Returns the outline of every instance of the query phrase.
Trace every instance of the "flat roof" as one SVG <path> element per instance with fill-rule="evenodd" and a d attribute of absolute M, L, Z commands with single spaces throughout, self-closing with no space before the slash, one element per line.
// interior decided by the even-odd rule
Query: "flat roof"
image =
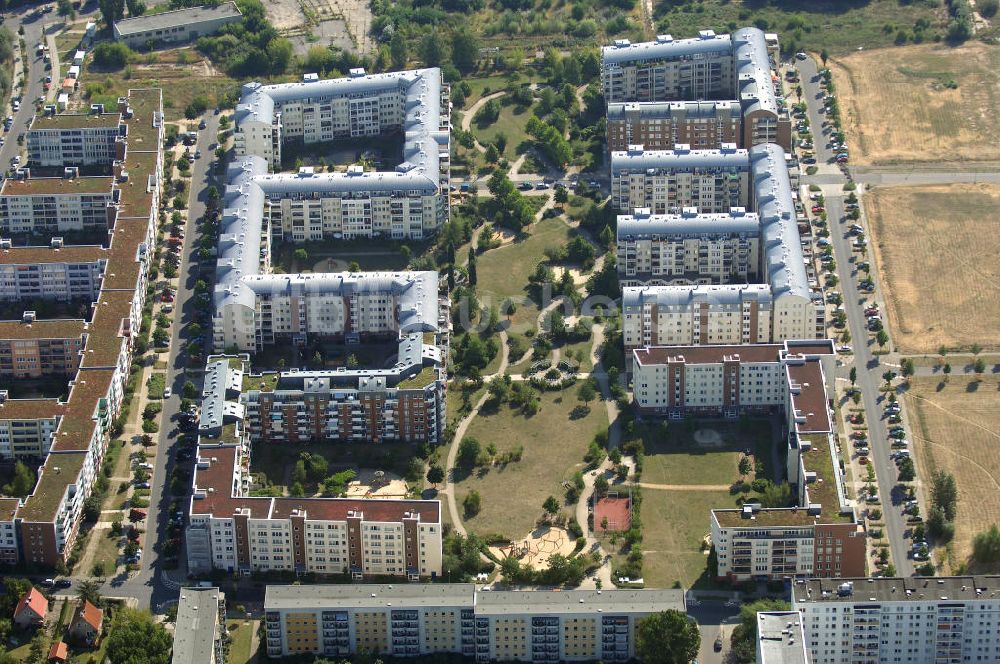
<path fill-rule="evenodd" d="M 154 192 L 148 189 L 148 176 L 155 175 L 158 157 L 157 152 L 144 152 L 136 150 L 127 149 L 124 161 L 124 170 L 128 173 L 129 179 L 118 183 L 120 194 L 118 213 L 118 218 L 139 218 L 148 219 L 153 201 Z"/>
<path fill-rule="evenodd" d="M 132 110 L 132 117 L 125 120 L 128 127 L 128 149 L 134 152 L 155 152 L 160 148 L 158 140 L 163 121 L 162 106 L 162 91 L 158 88 L 145 88 L 143 89 L 130 89 L 128 95 L 128 105 Z"/>
<path fill-rule="evenodd" d="M 99 400 L 105 398 L 113 379 L 114 371 L 110 369 L 81 369 L 74 380 L 65 408 L 65 414 L 53 439 L 52 450 L 57 452 L 74 451 L 84 451 L 88 449 L 96 426 L 95 418 Z"/>
<path fill-rule="evenodd" d="M 7 399 L 0 403 L 0 420 L 27 420 L 50 419 L 60 416 L 64 413 L 65 409 L 64 405 L 54 398 L 39 398 L 37 399 Z"/>
<path fill-rule="evenodd" d="M 124 19 L 115 23 L 115 31 L 123 37 L 152 30 L 165 29 L 176 27 L 186 27 L 196 23 L 231 18 L 242 17 L 241 13 L 234 2 L 227 2 L 216 6 L 206 5 Z"/>
<path fill-rule="evenodd" d="M 786 612 L 757 612 L 758 639 L 757 650 L 759 654 L 757 664 L 808 664 L 809 660 L 806 649 L 802 617 L 796 610 Z"/>
<path fill-rule="evenodd" d="M 121 121 L 121 114 L 116 112 L 108 113 L 70 113 L 36 116 L 28 133 L 29 139 L 33 131 L 50 130 L 63 130 L 101 128 L 118 128 Z"/>
<path fill-rule="evenodd" d="M 0 498 L 0 522 L 12 522 L 16 514 L 17 509 L 20 503 L 20 500 L 16 498 Z"/>
<path fill-rule="evenodd" d="M 108 250 L 100 245 L 75 245 L 56 248 L 46 246 L 23 246 L 0 250 L 0 265 L 28 265 L 62 263 L 72 264 L 89 263 L 95 263 L 101 260 L 108 260 Z"/>
<path fill-rule="evenodd" d="M 799 363 L 792 362 L 786 363 L 787 378 L 792 389 L 797 386 L 798 390 L 793 389 L 791 399 L 797 415 L 804 416 L 804 421 L 796 421 L 796 431 L 801 434 L 820 432 L 826 433 L 833 430 L 829 414 L 828 398 L 822 368 L 818 361 L 807 361 Z"/>
<path fill-rule="evenodd" d="M 119 218 L 116 222 L 114 228 L 111 233 L 112 241 L 109 251 L 110 258 L 106 267 L 102 283 L 102 291 L 123 289 L 133 293 L 141 270 L 137 254 L 138 245 L 146 240 L 148 229 L 148 219 L 129 219 Z"/>
<path fill-rule="evenodd" d="M 29 178 L 21 180 L 13 179 L 6 180 L 0 190 L 0 196 L 86 195 L 102 195 L 111 196 L 114 178 L 107 176 L 88 176 L 71 178 L 61 177 L 51 177 Z"/>
<path fill-rule="evenodd" d="M 87 322 L 81 319 L 50 319 L 46 320 L 37 320 L 31 323 L 25 323 L 19 320 L 0 321 L 0 339 L 4 340 L 51 339 L 65 339 L 78 338 L 86 331 Z"/>
<path fill-rule="evenodd" d="M 413 584 L 403 583 L 389 584 L 327 585 L 267 585 L 264 604 L 266 610 L 298 609 L 373 608 L 393 607 L 404 608 L 451 606 L 466 606 L 471 608 L 475 604 L 476 586 L 470 583 Z"/>
<path fill-rule="evenodd" d="M 615 589 L 609 590 L 523 591 L 494 591 L 477 593 L 476 615 L 495 615 L 537 613 L 557 614 L 562 613 L 651 613 L 668 610 L 686 611 L 684 589 Z"/>
<path fill-rule="evenodd" d="M 218 588 L 182 588 L 179 596 L 174 630 L 172 664 L 190 664 L 212 661 L 215 643 L 218 633 L 220 592 Z"/>
<path fill-rule="evenodd" d="M 126 291 L 102 291 L 95 309 L 81 366 L 87 369 L 117 366 L 123 340 L 122 331 L 123 319 L 130 318 L 134 296 L 134 292 Z"/>
<path fill-rule="evenodd" d="M 885 578 L 817 578 L 795 581 L 792 585 L 792 600 L 795 608 L 812 603 L 846 602 L 851 603 L 880 602 L 930 602 L 945 601 L 994 600 L 1000 599 L 1000 575 L 970 575 L 968 576 Z M 844 584 L 850 584 L 850 588 L 841 589 Z"/>
<path fill-rule="evenodd" d="M 634 349 L 633 354 L 642 366 L 664 364 L 668 362 L 684 362 L 688 364 L 697 364 L 720 363 L 726 360 L 738 358 L 742 362 L 771 362 L 776 363 L 780 362 L 779 354 L 783 347 L 779 344 L 751 344 L 746 345 L 684 346 L 653 346 Z"/>
<path fill-rule="evenodd" d="M 27 522 L 50 522 L 54 520 L 56 513 L 68 486 L 77 482 L 87 456 L 87 452 L 75 451 L 64 453 L 50 453 L 41 469 L 41 476 L 32 493 L 24 502 L 17 516 Z"/>

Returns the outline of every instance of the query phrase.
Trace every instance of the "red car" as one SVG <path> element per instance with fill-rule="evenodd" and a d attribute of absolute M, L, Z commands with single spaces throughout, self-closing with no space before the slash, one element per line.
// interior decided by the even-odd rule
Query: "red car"
<path fill-rule="evenodd" d="M 170 293 L 165 291 L 161 297 L 162 302 L 173 302 L 174 300 L 174 296 Z"/>
<path fill-rule="evenodd" d="M 816 206 L 812 207 L 812 212 L 815 214 L 819 214 L 825 211 L 825 208 L 821 206 Z"/>

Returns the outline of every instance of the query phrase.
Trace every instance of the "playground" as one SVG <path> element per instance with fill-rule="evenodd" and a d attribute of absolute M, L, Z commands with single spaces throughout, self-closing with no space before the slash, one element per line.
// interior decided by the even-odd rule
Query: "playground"
<path fill-rule="evenodd" d="M 407 495 L 407 486 L 405 481 L 387 476 L 385 472 L 380 470 L 372 471 L 362 469 L 359 473 L 359 479 L 351 482 L 347 485 L 345 497 L 350 498 L 379 499 L 405 499 Z"/>
<path fill-rule="evenodd" d="M 553 526 L 542 526 L 529 533 L 524 539 L 504 545 L 489 547 L 493 554 L 500 560 L 513 556 L 523 565 L 539 570 L 547 569 L 550 557 L 556 554 L 568 556 L 574 552 L 575 542 L 564 528 Z"/>
<path fill-rule="evenodd" d="M 627 532 L 631 526 L 631 495 L 610 494 L 597 500 L 594 509 L 594 529 L 598 532 Z"/>

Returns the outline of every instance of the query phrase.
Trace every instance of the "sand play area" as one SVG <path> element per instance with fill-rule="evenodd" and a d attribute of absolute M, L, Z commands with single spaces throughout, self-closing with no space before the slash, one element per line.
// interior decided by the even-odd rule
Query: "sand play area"
<path fill-rule="evenodd" d="M 565 556 L 571 555 L 575 548 L 575 541 L 564 528 L 550 526 L 542 526 L 529 533 L 525 538 L 505 546 L 493 546 L 489 549 L 501 560 L 514 555 L 522 565 L 529 566 L 537 570 L 547 569 L 549 559 L 552 555 L 559 554 Z"/>
<path fill-rule="evenodd" d="M 713 429 L 699 429 L 693 433 L 694 442 L 703 447 L 721 447 L 724 445 L 724 441 L 719 432 Z"/>

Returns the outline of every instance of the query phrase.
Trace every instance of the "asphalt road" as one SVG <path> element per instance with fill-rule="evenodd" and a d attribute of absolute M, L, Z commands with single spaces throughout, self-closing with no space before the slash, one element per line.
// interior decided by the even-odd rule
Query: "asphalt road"
<path fill-rule="evenodd" d="M 885 400 L 878 388 L 882 382 L 881 375 L 886 370 L 873 352 L 876 346 L 870 338 L 863 307 L 874 295 L 861 293 L 858 287 L 859 275 L 852 257 L 852 237 L 846 233 L 851 222 L 846 221 L 845 200 L 838 186 L 838 194 L 826 191 L 825 204 L 838 271 L 838 275 L 854 351 L 854 360 L 858 370 L 857 385 L 861 390 L 878 488 L 882 503 L 884 527 L 898 576 L 909 576 L 913 575 L 913 561 L 909 557 L 909 549 L 904 533 L 907 527 L 901 511 L 901 494 L 893 492 L 898 472 L 895 464 L 889 457 L 888 432 L 884 415 Z M 809 121 L 815 132 L 822 127 L 822 98 L 815 62 L 810 59 L 796 63 L 802 75 L 803 96 L 807 101 Z M 833 153 L 825 147 L 830 134 L 814 134 L 817 158 L 822 164 L 834 161 Z M 846 179 L 841 175 L 834 184 L 844 185 Z M 871 271 L 872 276 L 877 279 L 876 269 Z"/>
<path fill-rule="evenodd" d="M 27 60 L 21 64 L 27 65 L 26 87 L 22 96 L 22 101 L 19 111 L 11 113 L 10 100 L 5 100 L 3 118 L 10 114 L 15 118 L 11 130 L 3 133 L 5 144 L 0 150 L 0 166 L 5 172 L 16 154 L 24 154 L 24 146 L 18 146 L 17 138 L 20 134 L 26 132 L 28 124 L 35 114 L 34 100 L 43 94 L 43 79 L 46 74 L 42 57 L 35 55 L 34 46 L 44 39 L 45 29 L 56 30 L 61 23 L 61 19 L 52 12 L 36 18 L 27 18 L 34 11 L 34 7 L 22 7 L 5 15 L 4 26 L 16 36 L 19 26 L 23 25 L 25 32 L 24 38 L 27 52 Z M 15 97 L 18 93 L 16 76 L 12 82 L 12 93 Z M 15 57 L 21 57 L 20 51 L 15 51 Z"/>
<path fill-rule="evenodd" d="M 169 600 L 177 599 L 177 588 L 173 581 L 183 581 L 186 576 L 186 557 L 181 543 L 178 569 L 165 572 L 160 564 L 163 546 L 167 542 L 171 502 L 178 498 L 170 492 L 171 473 L 177 463 L 184 463 L 193 473 L 193 460 L 177 462 L 178 439 L 177 416 L 180 410 L 184 382 L 191 379 L 201 390 L 201 369 L 189 370 L 187 366 L 186 338 L 185 327 L 198 318 L 197 313 L 205 307 L 194 295 L 194 285 L 200 277 L 199 263 L 192 258 L 198 247 L 197 219 L 205 213 L 205 188 L 213 183 L 209 176 L 212 153 L 207 146 L 214 142 L 218 129 L 218 116 L 207 116 L 207 128 L 200 131 L 197 145 L 190 150 L 201 149 L 203 157 L 193 160 L 188 216 L 184 229 L 185 237 L 179 271 L 180 279 L 174 304 L 175 312 L 172 325 L 166 385 L 172 389 L 173 395 L 163 401 L 162 418 L 151 483 L 150 519 L 147 529 L 140 571 L 123 583 L 109 582 L 108 595 L 136 597 L 140 606 L 156 609 Z M 181 497 L 182 510 L 186 499 Z"/>

